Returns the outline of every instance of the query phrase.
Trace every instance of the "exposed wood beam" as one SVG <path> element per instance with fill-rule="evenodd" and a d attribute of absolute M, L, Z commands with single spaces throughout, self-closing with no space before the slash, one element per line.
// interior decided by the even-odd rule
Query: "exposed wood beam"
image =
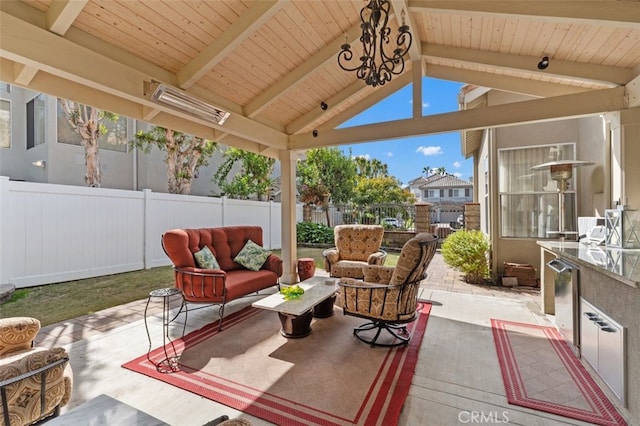
<path fill-rule="evenodd" d="M 14 67 L 15 80 L 18 85 L 28 85 L 32 80 L 38 72 L 38 68 L 30 66 L 27 66 L 23 64 L 16 63 Z"/>
<path fill-rule="evenodd" d="M 421 59 L 421 54 L 419 46 L 422 44 L 417 30 L 416 22 L 412 20 L 412 16 L 409 12 L 408 6 L 406 0 L 391 0 L 391 4 L 398 27 L 403 24 L 403 15 L 404 17 L 405 24 L 409 25 L 412 38 L 412 44 L 409 50 L 409 59 L 414 62 Z"/>
<path fill-rule="evenodd" d="M 607 83 L 612 85 L 626 85 L 634 76 L 632 69 L 590 64 L 562 61 L 551 58 L 549 66 L 546 70 L 537 70 L 537 64 L 541 58 L 535 57 L 506 54 L 447 46 L 424 43 L 422 47 L 422 53 L 428 58 L 438 58 L 456 61 L 462 63 L 478 64 L 522 71 L 549 76 L 568 77 L 572 79 L 590 82 Z M 640 5 L 637 11 L 640 15 Z"/>
<path fill-rule="evenodd" d="M 415 136 L 504 126 L 549 120 L 554 120 L 620 110 L 625 110 L 628 106 L 624 86 L 570 95 L 532 100 L 469 110 L 434 115 L 423 117 L 331 130 L 319 133 L 317 137 L 307 134 L 290 137 L 291 149 L 309 149 L 319 147 L 396 139 Z"/>
<path fill-rule="evenodd" d="M 245 40 L 285 5 L 284 0 L 272 0 L 270 1 L 258 1 L 253 6 L 228 28 L 212 43 L 203 50 L 181 70 L 177 74 L 178 86 L 184 89 L 189 88 L 226 56 Z"/>
<path fill-rule="evenodd" d="M 88 0 L 52 0 L 52 1 L 46 13 L 46 20 L 48 29 L 53 32 L 59 35 L 64 36 L 82 10 L 88 2 Z"/>
<path fill-rule="evenodd" d="M 471 84 L 516 93 L 540 97 L 548 97 L 565 95 L 593 90 L 592 89 L 581 87 L 514 77 L 497 74 L 491 74 L 479 71 L 435 65 L 427 65 L 425 75 L 429 77 Z"/>
<path fill-rule="evenodd" d="M 629 104 L 629 107 L 636 107 L 640 106 L 640 75 L 633 80 L 626 86 Z"/>
<path fill-rule="evenodd" d="M 18 63 L 38 68 L 48 73 L 115 96 L 138 103 L 140 111 L 143 105 L 152 108 L 161 109 L 165 113 L 160 115 L 172 114 L 183 119 L 191 119 L 196 123 L 203 123 L 198 119 L 164 107 L 159 108 L 143 95 L 143 81 L 155 77 L 86 48 L 12 16 L 4 12 L 0 12 L 0 22 L 2 26 L 2 43 L 0 47 L 0 56 Z M 261 143 L 281 149 L 286 147 L 288 137 L 282 132 L 235 113 L 221 126 L 210 124 L 212 128 L 224 131 Z M 77 101 L 109 110 L 116 110 L 105 106 L 95 105 L 91 97 Z M 207 97 L 199 95 L 204 100 L 211 101 Z"/>
<path fill-rule="evenodd" d="M 412 71 L 412 114 L 414 118 L 421 117 L 422 115 L 422 79 L 423 75 L 422 66 L 422 60 L 413 61 L 411 73 Z"/>
<path fill-rule="evenodd" d="M 331 110 L 338 108 L 341 104 L 362 91 L 367 89 L 367 87 L 362 80 L 357 80 L 338 93 L 325 101 L 328 105 L 329 109 L 328 111 L 323 111 L 319 108 L 313 110 L 307 113 L 293 122 L 285 129 L 288 134 L 293 134 L 297 133 L 319 118 L 324 114 L 331 113 Z M 336 116 L 335 115 L 328 121 L 332 123 Z M 326 126 L 328 122 L 324 122 L 322 126 Z"/>
<path fill-rule="evenodd" d="M 457 1 L 445 0 L 413 0 L 408 2 L 410 10 L 416 12 L 427 12 L 432 11 L 482 14 L 526 16 L 542 18 L 556 22 L 574 23 L 584 21 L 590 24 L 608 25 L 638 28 L 640 24 L 640 15 L 638 11 L 638 5 L 636 1 L 600 0 L 538 1 L 508 1 L 462 0 Z"/>
<path fill-rule="evenodd" d="M 59 35 L 64 36 L 67 31 L 89 0 L 53 0 L 46 12 L 45 19 L 48 30 Z M 19 84 L 28 85 L 32 78 L 35 76 L 39 69 L 32 66 L 21 65 L 16 67 L 17 74 L 16 80 Z"/>
<path fill-rule="evenodd" d="M 317 129 L 322 132 L 335 128 L 367 109 L 404 87 L 412 81 L 412 72 L 406 72 L 399 76 L 395 77 L 388 83 L 383 86 L 377 88 L 363 99 L 325 122 Z M 362 81 L 357 81 L 362 85 Z"/>
<path fill-rule="evenodd" d="M 318 53 L 307 59 L 304 63 L 268 89 L 249 102 L 245 108 L 245 112 L 248 117 L 254 117 L 271 104 L 276 101 L 303 80 L 310 74 L 329 61 L 337 61 L 337 56 L 341 46 L 345 42 L 343 34 L 341 35 L 319 51 Z M 347 31 L 347 40 L 356 40 L 361 34 L 360 26 L 356 26 Z"/>

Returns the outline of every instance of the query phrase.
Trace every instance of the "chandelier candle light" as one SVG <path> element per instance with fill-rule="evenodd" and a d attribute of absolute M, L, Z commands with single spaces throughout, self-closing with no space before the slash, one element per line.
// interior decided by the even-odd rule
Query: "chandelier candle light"
<path fill-rule="evenodd" d="M 363 46 L 363 52 L 360 58 L 360 64 L 354 67 L 349 66 L 354 55 L 348 40 L 341 46 L 341 50 L 338 55 L 338 64 L 345 71 L 356 71 L 358 79 L 364 80 L 366 84 L 374 87 L 382 85 L 391 80 L 392 76 L 401 74 L 405 67 L 404 57 L 408 52 L 412 42 L 412 36 L 409 30 L 409 26 L 404 23 L 404 9 L 402 13 L 402 24 L 398 29 L 397 46 L 390 54 L 384 49 L 389 47 L 391 29 L 388 27 L 390 4 L 388 0 L 370 0 L 368 4 L 361 10 L 360 14 L 362 34 L 360 40 Z"/>

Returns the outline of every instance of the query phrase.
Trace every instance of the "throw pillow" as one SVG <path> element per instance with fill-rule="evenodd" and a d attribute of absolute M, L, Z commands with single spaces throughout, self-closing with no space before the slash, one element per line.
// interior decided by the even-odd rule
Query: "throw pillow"
<path fill-rule="evenodd" d="M 234 259 L 235 262 L 252 271 L 258 271 L 265 262 L 271 253 L 271 251 L 265 249 L 249 239 L 243 248 Z"/>
<path fill-rule="evenodd" d="M 209 248 L 206 246 L 199 251 L 193 254 L 197 265 L 200 269 L 221 269 L 215 257 Z"/>

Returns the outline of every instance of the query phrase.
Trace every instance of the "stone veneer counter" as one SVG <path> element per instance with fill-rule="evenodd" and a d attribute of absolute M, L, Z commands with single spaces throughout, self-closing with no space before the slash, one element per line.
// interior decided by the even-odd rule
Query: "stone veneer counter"
<path fill-rule="evenodd" d="M 601 246 L 589 246 L 578 242 L 538 241 L 541 248 L 541 291 L 543 311 L 547 314 L 554 314 L 554 276 L 544 264 L 556 257 L 573 263 L 580 268 L 578 291 L 579 303 L 587 302 L 614 321 L 624 329 L 624 338 L 618 338 L 618 346 L 623 348 L 620 362 L 615 365 L 622 371 L 626 391 L 621 400 L 613 396 L 611 399 L 630 425 L 640 425 L 640 249 L 617 249 Z M 608 349 L 613 348 L 609 339 L 601 349 L 598 336 L 594 341 L 588 328 L 583 326 L 581 308 L 573 313 L 577 316 L 575 325 L 580 331 L 581 357 L 584 361 L 588 349 L 592 361 L 586 361 L 584 365 L 589 365 L 594 373 L 604 378 L 599 364 L 600 350 L 609 353 Z M 610 358 L 604 357 L 603 370 L 611 370 L 612 364 L 607 362 Z M 607 338 L 613 334 L 607 333 L 602 335 Z"/>

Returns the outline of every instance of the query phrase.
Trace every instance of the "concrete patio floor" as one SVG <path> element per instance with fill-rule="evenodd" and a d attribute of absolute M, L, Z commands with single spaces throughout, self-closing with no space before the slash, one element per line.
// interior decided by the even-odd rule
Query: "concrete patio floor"
<path fill-rule="evenodd" d="M 460 274 L 447 268 L 438 252 L 429 267 L 429 278 L 423 282 L 421 299 L 431 301 L 433 305 L 409 394 L 400 417 L 399 425 L 438 425 L 479 424 L 472 418 L 483 418 L 485 423 L 507 423 L 517 425 L 583 425 L 590 424 L 507 404 L 490 325 L 491 318 L 552 326 L 552 319 L 541 313 L 538 289 L 479 286 L 464 283 Z M 143 299 L 66 322 L 44 327 L 38 337 L 38 344 L 45 346 L 66 346 L 74 373 L 73 395 L 70 404 L 62 409 L 62 414 L 101 394 L 108 395 L 172 425 L 203 425 L 221 415 L 246 418 L 256 425 L 265 425 L 269 423 L 173 386 L 122 368 L 122 364 L 146 352 L 148 347 L 143 314 L 147 300 Z M 187 332 L 198 329 L 216 319 L 217 308 L 205 308 L 189 312 Z M 162 340 L 162 327 L 159 315 L 160 303 L 152 301 L 148 315 L 152 315 L 149 325 L 155 348 Z M 252 303 L 256 298 L 249 298 L 228 304 L 227 313 L 239 310 Z M 182 328 L 179 321 L 172 326 L 172 335 L 178 336 Z M 609 391 L 599 382 L 604 391 Z"/>

